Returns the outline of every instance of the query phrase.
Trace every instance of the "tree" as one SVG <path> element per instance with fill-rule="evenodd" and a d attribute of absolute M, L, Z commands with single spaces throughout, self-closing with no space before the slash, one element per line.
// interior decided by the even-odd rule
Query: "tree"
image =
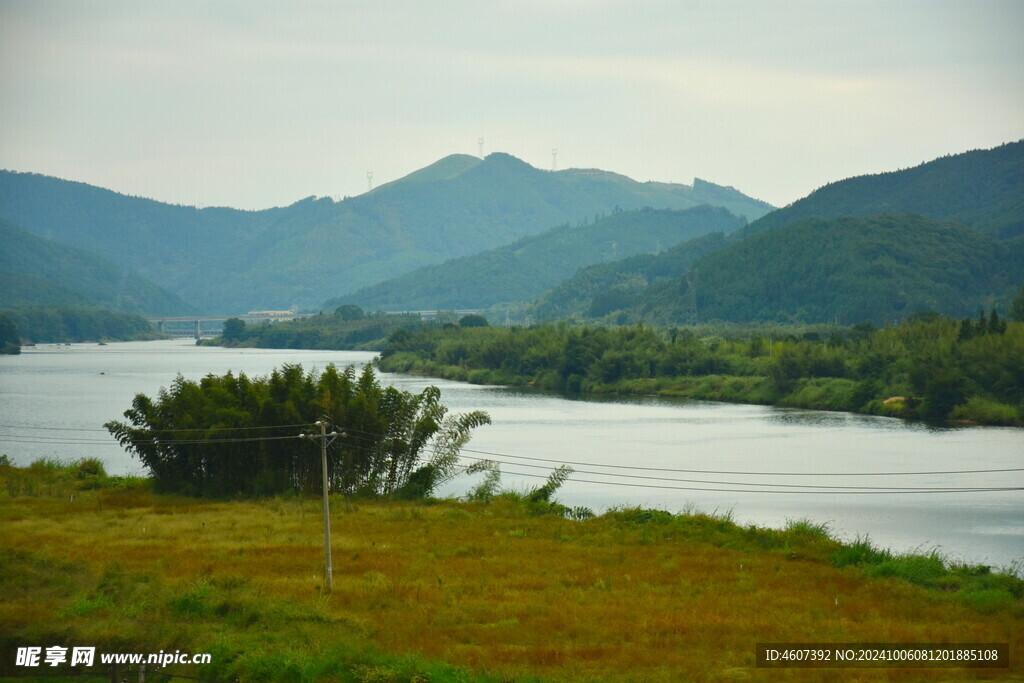
<path fill-rule="evenodd" d="M 940 368 L 935 370 L 931 379 L 927 382 L 919 411 L 920 417 L 926 420 L 936 421 L 947 419 L 955 406 L 962 404 L 965 400 L 966 388 L 965 378 L 954 368 Z"/>
<path fill-rule="evenodd" d="M 976 336 L 976 332 L 972 318 L 965 317 L 960 324 L 957 341 L 966 341 Z"/>
<path fill-rule="evenodd" d="M 1012 321 L 1019 322 L 1024 322 L 1024 285 L 1022 285 L 1018 294 L 1011 303 L 1009 316 Z"/>
<path fill-rule="evenodd" d="M 17 327 L 9 318 L 0 313 L 0 354 L 19 354 L 21 349 L 19 335 Z"/>
<path fill-rule="evenodd" d="M 995 308 L 993 308 L 990 313 L 987 333 L 992 334 L 1001 334 L 1005 333 L 1008 324 L 1000 318 Z"/>
<path fill-rule="evenodd" d="M 365 312 L 360 306 L 353 304 L 340 305 L 335 310 L 335 315 L 339 317 L 343 320 L 350 321 L 361 320 L 365 319 Z"/>
<path fill-rule="evenodd" d="M 459 321 L 459 327 L 485 327 L 489 326 L 489 323 L 485 317 L 475 314 L 470 314 L 462 317 Z"/>
<path fill-rule="evenodd" d="M 238 318 L 230 318 L 224 321 L 221 337 L 227 342 L 236 342 L 241 340 L 244 334 L 246 326 L 245 322 Z"/>
<path fill-rule="evenodd" d="M 304 372 L 300 365 L 286 365 L 266 377 L 251 379 L 243 375 L 208 376 L 197 382 L 178 377 L 169 389 L 161 389 L 156 401 L 140 393 L 124 415 L 129 422 L 110 422 L 103 426 L 152 473 L 155 490 L 190 495 L 222 496 L 274 494 L 293 489 L 316 491 L 320 486 L 320 462 L 298 438 L 302 426 L 323 418 L 347 437 L 335 440 L 328 470 L 330 485 L 345 494 L 429 496 L 437 486 L 461 471 L 457 455 L 475 427 L 491 423 L 488 415 L 482 411 L 449 415 L 436 387 L 427 387 L 420 395 L 380 385 L 370 365 L 357 377 L 353 365 L 340 372 L 331 364 L 322 373 Z"/>

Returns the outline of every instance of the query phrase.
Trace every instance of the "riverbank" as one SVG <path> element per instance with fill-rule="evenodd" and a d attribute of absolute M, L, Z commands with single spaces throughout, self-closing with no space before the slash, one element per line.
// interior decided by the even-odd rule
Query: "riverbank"
<path fill-rule="evenodd" d="M 949 670 L 955 678 L 999 678 L 1024 666 L 1022 580 L 984 567 L 949 566 L 934 554 L 893 556 L 864 541 L 843 545 L 829 537 L 825 526 L 802 520 L 777 530 L 738 526 L 728 518 L 696 512 L 676 515 L 631 507 L 574 522 L 511 493 L 477 501 L 332 501 L 333 593 L 324 593 L 321 503 L 318 498 L 283 497 L 229 502 L 154 495 L 145 480 L 108 478 L 88 463 L 68 467 L 42 462 L 29 469 L 0 466 L 4 596 L 0 598 L 0 621 L 7 655 L 19 646 L 88 645 L 107 652 L 187 652 L 212 654 L 206 667 L 167 667 L 172 673 L 252 680 L 711 680 L 758 677 L 754 650 L 758 642 L 1010 643 L 1010 670 Z M 806 669 L 789 671 L 796 680 L 879 680 L 891 678 L 892 670 Z M 898 671 L 902 680 L 933 679 L 933 669 Z M 5 671 L 14 674 L 13 657 L 5 657 Z"/>
<path fill-rule="evenodd" d="M 912 419 L 911 405 L 904 396 L 873 400 L 855 410 L 853 396 L 858 391 L 857 382 L 840 378 L 806 378 L 793 381 L 793 391 L 780 395 L 770 377 L 711 374 L 699 376 L 677 376 L 622 379 L 609 383 L 589 383 L 585 391 L 577 391 L 573 394 L 586 397 L 640 396 L 689 399 L 748 405 L 761 405 L 856 413 L 866 415 Z M 512 374 L 502 370 L 470 369 L 461 365 L 443 365 L 408 354 L 396 354 L 377 362 L 384 372 L 393 372 L 494 386 L 505 386 L 522 389 L 539 388 L 535 377 Z M 1021 424 L 1013 411 L 977 400 L 969 411 L 965 406 L 950 417 L 956 423 L 1001 426 L 1017 426 Z"/>
<path fill-rule="evenodd" d="M 528 328 L 437 328 L 395 332 L 381 353 L 380 369 L 485 384 L 525 387 L 583 395 L 649 395 L 847 412 L 925 421 L 1007 426 L 1024 426 L 1024 323 L 1000 323 L 993 327 L 931 315 L 911 318 L 893 327 L 854 326 L 825 338 L 813 332 L 776 338 L 759 335 L 756 330 L 733 329 L 731 339 L 716 335 L 699 337 L 689 330 L 662 330 L 641 326 L 612 328 L 541 325 Z"/>

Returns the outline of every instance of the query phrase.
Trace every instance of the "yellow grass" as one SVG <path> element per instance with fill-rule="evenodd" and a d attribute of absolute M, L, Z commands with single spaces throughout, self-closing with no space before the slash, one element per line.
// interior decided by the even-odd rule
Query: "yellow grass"
<path fill-rule="evenodd" d="M 213 502 L 157 496 L 145 491 L 79 491 L 76 497 L 0 497 L 0 534 L 12 587 L 0 597 L 0 629 L 11 643 L 50 645 L 50 639 L 89 640 L 139 653 L 174 648 L 214 652 L 220 671 L 242 672 L 243 679 L 308 678 L 348 680 L 411 680 L 382 663 L 412 654 L 421 662 L 439 661 L 492 680 L 652 681 L 785 680 L 960 680 L 1021 678 L 1024 648 L 1021 603 L 985 614 L 937 591 L 929 591 L 896 579 L 869 579 L 858 568 L 838 569 L 822 561 L 816 545 L 782 550 L 733 549 L 603 517 L 581 522 L 531 515 L 523 505 L 500 499 L 491 504 L 332 501 L 334 593 L 323 593 L 322 517 L 318 499 Z M 1010 670 L 920 669 L 815 669 L 770 671 L 754 667 L 757 642 L 1009 642 L 1013 665 Z M 372 665 L 353 665 L 351 653 L 373 648 L 385 654 Z M 453 668 L 431 680 L 461 675 Z"/>

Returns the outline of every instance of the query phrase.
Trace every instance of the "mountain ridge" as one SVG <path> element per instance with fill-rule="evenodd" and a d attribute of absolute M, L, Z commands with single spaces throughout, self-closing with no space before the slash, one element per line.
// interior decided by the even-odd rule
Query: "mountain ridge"
<path fill-rule="evenodd" d="M 910 168 L 858 176 L 831 182 L 787 206 L 776 210 L 752 222 L 741 234 L 745 236 L 811 218 L 828 219 L 846 215 L 864 216 L 888 213 L 914 213 L 939 221 L 950 220 L 992 236 L 1003 239 L 1024 234 L 1024 140 L 1006 143 L 990 149 L 978 149 L 943 156 Z"/>
<path fill-rule="evenodd" d="M 689 324 L 706 321 L 811 323 L 825 322 L 886 324 L 914 313 L 932 311 L 956 317 L 971 316 L 1008 301 L 1024 279 L 1024 236 L 1002 241 L 955 223 L 937 221 L 915 214 L 880 214 L 826 219 L 812 218 L 750 236 L 698 259 L 683 276 L 649 285 L 618 311 L 620 318 L 659 324 Z"/>
<path fill-rule="evenodd" d="M 313 307 L 330 298 L 406 273 L 418 267 L 484 251 L 557 226 L 620 208 L 688 208 L 703 203 L 701 192 L 712 192 L 711 187 L 664 190 L 627 179 L 589 179 L 573 172 L 541 171 L 510 155 L 493 154 L 481 161 L 463 154 L 446 157 L 406 177 L 341 202 L 311 196 L 286 206 L 252 212 L 222 207 L 195 208 L 132 197 L 82 183 L 33 174 L 0 172 L 0 214 L 37 236 L 84 249 L 122 264 L 207 312 L 228 313 L 263 308 Z M 765 214 L 771 207 L 731 189 L 719 200 L 751 216 Z"/>
<path fill-rule="evenodd" d="M 485 308 L 501 303 L 525 301 L 536 297 L 570 276 L 579 268 L 643 252 L 659 251 L 666 246 L 711 232 L 732 233 L 746 224 L 723 207 L 702 206 L 679 210 L 641 209 L 629 212 L 619 211 L 591 223 L 558 226 L 542 233 L 521 238 L 515 242 L 471 255 L 424 267 L 342 297 L 333 298 L 324 303 L 324 309 L 333 309 L 339 305 L 353 303 L 367 309 L 392 311 Z"/>
<path fill-rule="evenodd" d="M 1024 199 L 1024 141 L 940 157 L 911 168 L 836 181 L 785 207 L 765 215 L 717 243 L 703 243 L 714 250 L 695 259 L 693 250 L 681 244 L 662 255 L 593 267 L 549 290 L 533 303 L 533 312 L 541 318 L 561 313 L 577 318 L 673 324 L 726 320 L 736 322 L 773 321 L 781 322 L 868 321 L 883 323 L 927 309 L 949 315 L 976 315 L 979 309 L 1006 305 L 1024 281 Z M 647 275 L 670 272 L 674 267 L 678 272 L 670 279 L 653 279 Z"/>

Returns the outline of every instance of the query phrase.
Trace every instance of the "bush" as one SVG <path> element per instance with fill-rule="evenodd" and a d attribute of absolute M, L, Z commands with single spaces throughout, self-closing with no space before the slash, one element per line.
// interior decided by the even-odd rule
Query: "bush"
<path fill-rule="evenodd" d="M 977 396 L 972 396 L 965 405 L 956 406 L 950 415 L 950 419 L 994 425 L 1016 425 L 1021 423 L 1021 417 L 1017 409 L 1009 405 Z"/>
<path fill-rule="evenodd" d="M 370 365 L 357 377 L 353 365 L 340 372 L 331 364 L 321 373 L 305 373 L 300 365 L 287 365 L 266 377 L 251 379 L 243 375 L 207 376 L 197 383 L 178 377 L 170 389 L 161 389 L 156 401 L 139 393 L 125 415 L 129 422 L 108 422 L 105 426 L 129 452 L 136 454 L 152 474 L 155 490 L 161 492 L 224 497 L 281 493 L 293 488 L 317 492 L 322 485 L 320 458 L 296 456 L 296 448 L 312 449 L 311 444 L 296 444 L 297 424 L 325 421 L 344 436 L 331 440 L 336 456 L 329 459 L 328 476 L 333 489 L 347 494 L 425 496 L 458 472 L 458 450 L 469 440 L 472 429 L 491 422 L 487 413 L 450 414 L 440 402 L 440 390 L 432 386 L 415 395 L 392 387 L 382 388 Z"/>

